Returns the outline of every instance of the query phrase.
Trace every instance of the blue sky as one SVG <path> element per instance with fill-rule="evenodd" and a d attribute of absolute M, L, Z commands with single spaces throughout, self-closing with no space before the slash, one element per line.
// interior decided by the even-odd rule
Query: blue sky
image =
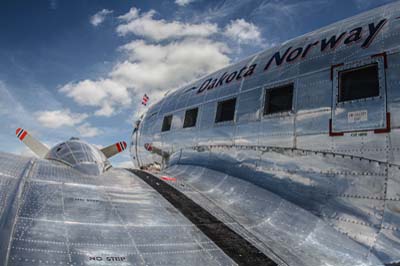
<path fill-rule="evenodd" d="M 30 155 L 28 150 L 15 138 L 15 129 L 22 126 L 45 143 L 51 146 L 72 136 L 80 137 L 88 142 L 104 146 L 120 140 L 129 141 L 133 120 L 145 110 L 140 101 L 145 92 L 150 96 L 150 103 L 158 99 L 167 91 L 246 56 L 331 23 L 393 1 L 389 0 L 318 0 L 306 1 L 284 0 L 253 0 L 209 1 L 205 0 L 135 1 L 54 0 L 40 1 L 5 0 L 0 2 L 0 30 L 1 34 L 0 49 L 0 150 L 19 154 Z M 127 152 L 112 160 L 114 164 L 127 165 L 129 157 Z"/>

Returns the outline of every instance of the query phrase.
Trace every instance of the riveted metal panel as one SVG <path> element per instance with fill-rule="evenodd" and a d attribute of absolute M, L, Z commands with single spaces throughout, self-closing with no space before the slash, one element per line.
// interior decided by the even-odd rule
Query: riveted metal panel
<path fill-rule="evenodd" d="M 206 169 L 202 171 L 197 167 L 178 166 L 178 167 L 168 169 L 169 174 L 177 173 L 179 169 L 191 169 L 192 174 L 202 172 L 201 177 L 192 178 L 190 174 L 182 170 L 176 176 L 180 181 L 182 185 L 189 185 L 200 191 L 213 201 L 201 200 L 201 196 L 194 192 L 190 192 L 186 194 L 207 209 L 221 208 L 242 225 L 246 231 L 242 229 L 240 233 L 248 236 L 254 235 L 276 253 L 278 253 L 280 258 L 290 265 L 320 265 L 328 262 L 334 264 L 343 265 L 362 264 L 371 265 L 378 262 L 373 255 L 365 259 L 369 249 L 355 243 L 344 235 L 335 230 L 322 220 L 276 195 L 260 187 L 223 173 Z M 229 218 L 216 211 L 214 213 L 223 219 L 229 220 Z M 228 223 L 232 228 L 236 228 L 234 223 Z M 179 189 L 183 186 L 175 186 Z"/>
<path fill-rule="evenodd" d="M 400 248 L 400 246 L 397 240 L 400 236 L 400 231 L 396 230 L 387 229 L 383 228 L 383 230 L 382 228 L 379 235 L 378 235 L 374 245 L 373 250 L 377 255 L 378 258 L 382 261 L 388 262 L 387 263 L 387 264 L 396 263 L 398 262 L 397 255 L 398 257 L 398 251 Z"/>
<path fill-rule="evenodd" d="M 249 77 L 237 83 L 232 83 L 194 95 L 195 91 L 190 92 L 194 99 L 207 98 L 206 111 L 200 111 L 200 128 L 187 135 L 177 131 L 163 141 L 173 142 L 173 152 L 169 167 L 165 171 L 179 180 L 173 185 L 199 201 L 205 208 L 227 222 L 236 230 L 255 242 L 266 253 L 271 248 L 290 265 L 378 265 L 391 263 L 400 260 L 396 250 L 398 238 L 393 227 L 398 224 L 397 211 L 398 186 L 397 175 L 400 150 L 400 140 L 397 125 L 399 119 L 397 113 L 399 99 L 397 74 L 400 63 L 397 35 L 399 4 L 395 3 L 304 35 L 230 66 L 193 83 L 197 87 L 209 78 L 219 78 L 224 72 L 237 71 L 246 65 L 257 64 L 255 72 Z M 336 104 L 337 74 L 340 70 L 372 63 L 379 63 L 381 89 L 380 97 Z M 264 88 L 271 88 L 294 82 L 293 112 L 262 117 L 263 99 L 255 97 L 261 91 L 264 95 Z M 218 124 L 214 123 L 217 101 L 237 96 L 237 109 L 235 121 Z M 268 69 L 263 69 L 275 54 L 281 56 L 291 46 L 291 51 L 314 43 L 305 57 L 289 63 L 285 58 L 279 67 L 274 60 Z M 364 110 L 368 111 L 368 121 L 348 123 L 347 112 Z M 330 39 L 334 35 L 339 36 L 344 32 L 340 45 L 321 51 L 322 41 Z M 357 42 L 346 45 L 342 42 L 350 36 L 349 31 L 362 26 L 362 38 Z M 372 31 L 384 17 L 388 19 L 370 44 L 363 44 Z M 390 129 L 386 123 L 387 112 L 390 112 Z M 178 139 L 185 139 L 188 145 L 180 146 Z M 374 132 L 373 129 L 386 129 L 391 132 Z M 329 134 L 344 131 L 343 136 Z M 333 126 L 330 131 L 330 118 Z"/>
<path fill-rule="evenodd" d="M 310 135 L 314 136 L 320 134 L 328 135 L 329 131 L 329 120 L 331 116 L 331 112 L 330 109 L 324 109 L 318 110 L 310 110 L 310 112 L 304 112 L 297 114 L 295 124 L 296 122 L 296 135 L 297 137 L 305 135 Z"/>
<path fill-rule="evenodd" d="M 257 89 L 242 93 L 238 98 L 236 117 L 237 124 L 238 123 L 246 123 L 257 120 L 260 118 L 262 102 L 262 92 L 261 88 L 257 88 Z"/>
<path fill-rule="evenodd" d="M 332 138 L 327 134 L 320 134 L 316 135 L 312 134 L 310 135 L 301 135 L 296 137 L 296 147 L 300 149 L 314 150 L 317 151 L 328 151 L 332 150 L 332 146 L 333 138 Z"/>
<path fill-rule="evenodd" d="M 260 123 L 258 122 L 249 122 L 251 123 L 238 124 L 235 129 L 234 144 L 237 145 L 251 145 L 258 144 L 258 140 L 260 129 Z"/>
<path fill-rule="evenodd" d="M 124 170 L 113 168 L 99 176 L 82 175 L 71 167 L 37 159 L 24 180 L 23 189 L 19 195 L 13 194 L 12 197 L 20 197 L 18 211 L 15 217 L 6 217 L 16 224 L 9 238 L 0 238 L 5 247 L 10 247 L 8 261 L 5 265 L 97 265 L 101 264 L 124 265 L 197 265 L 236 265 L 221 249 L 176 210 L 154 190 L 134 175 Z M 18 157 L 13 161 L 18 163 Z"/>

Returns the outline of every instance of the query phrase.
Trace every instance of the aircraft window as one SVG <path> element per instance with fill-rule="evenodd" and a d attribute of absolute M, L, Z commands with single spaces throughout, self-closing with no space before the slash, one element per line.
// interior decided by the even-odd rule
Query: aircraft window
<path fill-rule="evenodd" d="M 377 96 L 379 96 L 379 85 L 378 68 L 378 64 L 374 64 L 363 67 L 355 69 L 347 70 L 339 72 L 339 96 L 338 101 L 341 102 L 349 101 L 366 98 Z"/>
<path fill-rule="evenodd" d="M 187 110 L 185 113 L 185 116 L 183 128 L 193 127 L 196 126 L 198 112 L 198 108 L 194 108 L 194 109 Z"/>
<path fill-rule="evenodd" d="M 171 129 L 172 119 L 173 118 L 172 115 L 167 115 L 169 116 L 165 116 L 163 120 L 162 128 L 162 132 L 167 131 L 169 131 Z"/>
<path fill-rule="evenodd" d="M 218 103 L 216 116 L 215 121 L 217 123 L 219 122 L 230 121 L 234 120 L 235 109 L 236 103 L 236 98 L 232 98 L 234 99 L 231 99 L 224 101 Z"/>
<path fill-rule="evenodd" d="M 271 89 L 267 89 L 266 92 L 264 108 L 264 115 L 283 112 L 290 111 L 292 110 L 293 94 L 293 84 L 289 84 L 291 85 L 287 85 Z"/>

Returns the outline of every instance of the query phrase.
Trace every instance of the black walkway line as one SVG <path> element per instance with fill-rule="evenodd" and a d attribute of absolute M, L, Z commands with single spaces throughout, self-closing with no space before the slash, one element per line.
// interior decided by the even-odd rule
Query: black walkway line
<path fill-rule="evenodd" d="M 158 192 L 206 235 L 211 240 L 239 265 L 250 266 L 277 266 L 277 264 L 245 239 L 231 229 L 222 222 L 185 195 L 165 182 L 150 174 L 139 170 L 127 169 L 139 177 Z"/>

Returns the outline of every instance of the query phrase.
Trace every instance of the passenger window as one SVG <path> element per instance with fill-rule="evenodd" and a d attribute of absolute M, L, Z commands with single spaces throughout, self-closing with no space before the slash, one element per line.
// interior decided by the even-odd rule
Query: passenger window
<path fill-rule="evenodd" d="M 232 98 L 234 99 L 225 100 L 227 101 L 218 102 L 217 111 L 215 121 L 217 123 L 219 122 L 230 121 L 234 120 L 235 109 L 236 103 L 236 98 Z"/>
<path fill-rule="evenodd" d="M 379 96 L 379 83 L 378 68 L 378 64 L 374 64 L 355 69 L 352 69 L 339 72 L 339 93 L 338 102 L 342 102 L 355 100 Z"/>
<path fill-rule="evenodd" d="M 265 101 L 264 106 L 264 115 L 267 115 L 277 113 L 290 111 L 292 110 L 293 94 L 293 84 L 289 84 L 291 85 L 287 85 L 275 88 L 270 89 L 266 89 Z"/>
<path fill-rule="evenodd" d="M 163 120 L 162 128 L 162 132 L 167 131 L 169 131 L 171 129 L 172 119 L 172 115 L 167 115 L 169 116 L 165 116 Z"/>
<path fill-rule="evenodd" d="M 198 112 L 198 108 L 194 108 L 194 109 L 187 110 L 185 113 L 184 123 L 183 128 L 187 128 L 196 126 Z"/>

